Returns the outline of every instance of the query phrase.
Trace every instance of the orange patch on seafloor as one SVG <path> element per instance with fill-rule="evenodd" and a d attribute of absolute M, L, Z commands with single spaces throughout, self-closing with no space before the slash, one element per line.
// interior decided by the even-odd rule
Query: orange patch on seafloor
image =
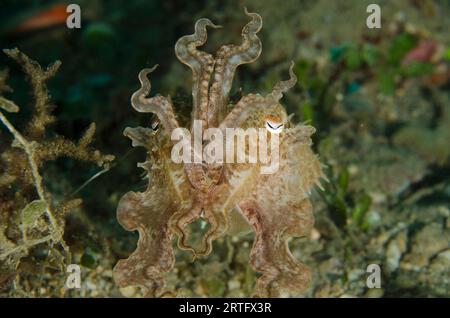
<path fill-rule="evenodd" d="M 66 10 L 67 6 L 64 4 L 57 4 L 44 11 L 41 11 L 35 14 L 21 22 L 17 26 L 12 29 L 10 33 L 23 33 L 36 30 L 58 25 L 66 23 L 67 18 L 69 14 L 68 14 Z"/>

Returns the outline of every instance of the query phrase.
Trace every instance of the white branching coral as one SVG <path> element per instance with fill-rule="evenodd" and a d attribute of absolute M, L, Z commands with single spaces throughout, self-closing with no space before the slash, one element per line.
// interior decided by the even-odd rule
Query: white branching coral
<path fill-rule="evenodd" d="M 61 136 L 49 137 L 46 133 L 46 128 L 56 120 L 52 113 L 53 108 L 46 85 L 47 80 L 55 75 L 61 63 L 57 61 L 45 69 L 17 49 L 3 51 L 20 65 L 30 81 L 33 90 L 34 104 L 31 119 L 22 133 L 14 127 L 5 114 L 20 111 L 19 107 L 12 101 L 2 96 L 4 92 L 13 91 L 6 85 L 7 71 L 0 72 L 0 121 L 13 138 L 11 146 L 2 151 L 0 165 L 0 267 L 5 275 L 12 271 L 12 277 L 19 263 L 20 259 L 28 254 L 29 250 L 36 245 L 45 243 L 54 248 L 59 245 L 63 262 L 70 262 L 70 255 L 69 248 L 63 240 L 65 215 L 67 211 L 81 204 L 81 199 L 75 199 L 64 202 L 55 202 L 51 193 L 46 189 L 41 172 L 45 162 L 62 157 L 68 157 L 97 164 L 103 166 L 115 158 L 110 155 L 105 155 L 90 146 L 95 132 L 95 123 L 91 124 L 83 136 L 76 142 L 68 140 Z"/>

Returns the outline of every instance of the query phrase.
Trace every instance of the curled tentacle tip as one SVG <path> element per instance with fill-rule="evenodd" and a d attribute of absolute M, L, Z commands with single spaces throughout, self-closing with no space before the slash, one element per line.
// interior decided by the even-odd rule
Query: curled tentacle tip
<path fill-rule="evenodd" d="M 252 28 L 255 30 L 251 30 L 255 33 L 257 33 L 262 27 L 262 18 L 258 13 L 252 12 L 248 12 L 247 8 L 245 6 L 244 8 L 245 14 L 253 19 L 252 20 L 247 26 Z"/>
<path fill-rule="evenodd" d="M 146 68 L 142 71 L 146 70 L 147 73 L 151 73 L 152 72 L 158 67 L 159 67 L 159 64 L 155 64 L 153 67 L 149 68 Z"/>
<path fill-rule="evenodd" d="M 256 13 L 249 12 L 246 6 L 244 6 L 244 11 L 247 16 L 248 16 L 259 15 Z"/>
<path fill-rule="evenodd" d="M 290 80 L 294 80 L 297 81 L 297 77 L 294 72 L 294 67 L 295 65 L 294 61 L 291 61 L 289 66 L 289 70 Z"/>
<path fill-rule="evenodd" d="M 147 81 L 148 79 L 146 78 L 148 74 L 152 73 L 159 65 L 157 64 L 150 68 L 146 68 L 142 69 L 139 73 L 139 77 L 141 81 L 143 80 Z"/>
<path fill-rule="evenodd" d="M 209 26 L 215 29 L 223 28 L 223 26 L 221 25 L 212 24 L 210 25 Z"/>
<path fill-rule="evenodd" d="M 206 27 L 219 28 L 223 27 L 221 25 L 217 25 L 213 23 L 210 19 L 206 18 L 202 18 L 198 20 L 197 20 L 196 24 L 196 28 L 201 27 Z"/>
<path fill-rule="evenodd" d="M 291 61 L 289 69 L 289 73 L 290 77 L 288 80 L 282 81 L 277 83 L 274 88 L 271 94 L 272 97 L 277 101 L 282 98 L 284 92 L 285 93 L 286 92 L 291 88 L 297 83 L 297 77 L 293 71 L 294 63 L 295 62 Z"/>
<path fill-rule="evenodd" d="M 208 22 L 207 26 L 217 29 L 217 28 L 221 28 L 224 26 L 215 24 L 210 20 L 208 18 L 209 24 Z"/>
<path fill-rule="evenodd" d="M 297 81 L 297 77 L 294 72 L 294 65 L 295 65 L 293 61 L 291 61 L 289 68 L 289 74 L 290 78 L 286 81 L 284 81 L 285 83 L 284 91 L 286 91 L 291 88 L 295 85 Z"/>

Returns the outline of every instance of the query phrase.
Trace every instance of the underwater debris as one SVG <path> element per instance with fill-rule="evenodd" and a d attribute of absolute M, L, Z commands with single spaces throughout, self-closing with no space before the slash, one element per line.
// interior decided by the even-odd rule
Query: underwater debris
<path fill-rule="evenodd" d="M 95 163 L 101 167 L 114 159 L 112 155 L 104 155 L 98 150 L 90 146 L 95 132 L 95 124 L 92 123 L 82 137 L 76 142 L 68 140 L 61 136 L 51 137 L 47 135 L 47 127 L 56 120 L 52 114 L 53 106 L 45 83 L 56 74 L 61 62 L 57 61 L 45 69 L 17 49 L 3 50 L 8 56 L 19 64 L 30 81 L 34 97 L 32 116 L 26 127 L 23 131 L 19 131 L 8 119 L 4 112 L 19 112 L 19 107 L 14 102 L 0 95 L 0 121 L 13 136 L 13 140 L 10 147 L 3 150 L 0 159 L 0 268 L 6 281 L 12 281 L 16 275 L 21 259 L 29 254 L 30 250 L 38 245 L 45 244 L 54 254 L 58 254 L 61 261 L 59 265 L 62 269 L 66 263 L 70 263 L 70 251 L 63 238 L 66 212 L 81 204 L 81 199 L 74 199 L 63 202 L 57 202 L 45 186 L 41 171 L 46 162 L 64 157 Z M 13 91 L 6 84 L 7 72 L 3 71 L 0 75 L 0 94 Z"/>
<path fill-rule="evenodd" d="M 242 30 L 242 45 L 221 45 L 215 57 L 196 48 L 205 44 L 207 38 L 206 27 L 218 28 L 207 18 L 196 21 L 194 34 L 181 37 L 176 44 L 175 51 L 179 60 L 190 67 L 193 73 L 193 109 L 191 119 L 192 127 L 195 120 L 203 120 L 203 127 L 235 128 L 266 127 L 265 119 L 270 115 L 282 120 L 286 124 L 280 135 L 280 166 L 278 172 L 270 175 L 259 174 L 260 164 L 241 163 L 235 164 L 211 164 L 207 163 L 177 164 L 171 160 L 171 132 L 179 126 L 170 97 L 159 96 L 148 98 L 151 86 L 146 76 L 156 68 L 142 70 L 138 76 L 142 86 L 131 98 L 132 106 L 139 112 L 155 113 L 161 124 L 157 129 L 138 127 L 125 129 L 124 134 L 132 140 L 132 145 L 144 147 L 148 150 L 147 161 L 138 165 L 146 170 L 149 181 L 148 188 L 143 192 L 128 192 L 121 198 L 117 210 L 118 221 L 127 231 L 139 231 L 139 239 L 136 250 L 126 259 L 119 261 L 114 269 L 114 278 L 119 287 L 139 286 L 144 289 L 146 296 L 162 296 L 175 293 L 166 289 L 163 274 L 173 268 L 175 260 L 171 240 L 174 234 L 178 236 L 178 248 L 194 253 L 194 258 L 211 254 L 213 241 L 227 233 L 234 213 L 241 213 L 255 231 L 255 239 L 251 253 L 250 262 L 254 269 L 262 274 L 257 281 L 254 296 L 274 297 L 286 292 L 295 293 L 302 292 L 308 287 L 311 277 L 309 269 L 293 257 L 287 244 L 291 237 L 307 236 L 313 224 L 312 206 L 309 199 L 310 191 L 323 175 L 318 158 L 311 149 L 311 136 L 315 130 L 312 126 L 290 124 L 285 108 L 279 102 L 285 92 L 296 84 L 297 79 L 293 72 L 293 63 L 289 69 L 290 79 L 276 84 L 271 93 L 265 96 L 250 94 L 242 97 L 228 113 L 229 94 L 236 69 L 239 65 L 254 62 L 261 54 L 261 42 L 256 34 L 262 28 L 262 19 L 257 13 L 244 12 L 252 19 Z M 202 248 L 196 249 L 188 244 L 190 233 L 185 227 L 201 218 L 211 225 L 202 240 Z"/>
<path fill-rule="evenodd" d="M 404 57 L 402 63 L 406 64 L 411 63 L 415 61 L 426 62 L 430 61 L 436 51 L 438 46 L 436 42 L 434 40 L 430 39 L 424 39 Z"/>

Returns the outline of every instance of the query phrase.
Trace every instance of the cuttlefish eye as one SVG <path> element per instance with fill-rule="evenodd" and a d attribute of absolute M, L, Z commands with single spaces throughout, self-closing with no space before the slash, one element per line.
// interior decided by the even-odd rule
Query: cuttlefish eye
<path fill-rule="evenodd" d="M 269 115 L 265 117 L 266 123 L 266 129 L 270 132 L 275 134 L 279 134 L 283 130 L 284 124 L 279 117 L 273 115 Z"/>
<path fill-rule="evenodd" d="M 153 119 L 150 126 L 151 128 L 154 132 L 158 131 L 160 124 L 160 120 L 158 118 L 154 118 L 156 119 Z"/>

